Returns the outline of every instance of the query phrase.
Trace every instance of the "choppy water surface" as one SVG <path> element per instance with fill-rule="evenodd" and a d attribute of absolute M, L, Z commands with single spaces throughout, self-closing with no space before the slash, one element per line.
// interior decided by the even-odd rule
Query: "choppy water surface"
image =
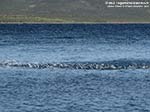
<path fill-rule="evenodd" d="M 80 112 L 124 112 L 129 111 L 146 112 L 150 112 L 150 59 L 150 25 L 146 24 L 114 25 L 109 24 L 97 25 L 82 25 L 78 24 L 54 25 L 49 25 L 45 24 L 41 25 L 28 25 L 24 24 L 20 25 L 8 25 L 0 25 L 0 111 L 5 112 Z"/>

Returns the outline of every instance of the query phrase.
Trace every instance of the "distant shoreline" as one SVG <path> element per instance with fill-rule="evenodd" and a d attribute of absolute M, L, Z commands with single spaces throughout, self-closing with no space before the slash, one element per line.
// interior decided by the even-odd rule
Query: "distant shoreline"
<path fill-rule="evenodd" d="M 0 24 L 150 24 L 150 22 L 0 22 Z"/>
<path fill-rule="evenodd" d="M 91 19 L 88 20 L 88 19 L 71 18 L 54 18 L 42 17 L 30 16 L 14 15 L 0 15 L 0 24 L 150 24 L 150 21 L 149 20 L 145 20 L 131 19 L 132 18 L 128 19 L 121 19 L 107 18 Z"/>

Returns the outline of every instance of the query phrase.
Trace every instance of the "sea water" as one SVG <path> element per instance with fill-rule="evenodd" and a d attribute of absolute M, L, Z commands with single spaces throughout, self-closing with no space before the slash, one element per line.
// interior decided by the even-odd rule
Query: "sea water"
<path fill-rule="evenodd" d="M 3 112 L 125 112 L 129 111 L 140 112 L 150 112 L 150 24 L 1 24 L 0 27 L 0 111 Z"/>

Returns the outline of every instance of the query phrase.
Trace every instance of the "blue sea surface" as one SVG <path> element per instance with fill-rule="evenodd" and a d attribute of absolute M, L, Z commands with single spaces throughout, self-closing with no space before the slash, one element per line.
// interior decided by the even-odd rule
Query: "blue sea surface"
<path fill-rule="evenodd" d="M 0 111 L 3 112 L 129 112 L 150 112 L 150 24 L 0 24 Z"/>

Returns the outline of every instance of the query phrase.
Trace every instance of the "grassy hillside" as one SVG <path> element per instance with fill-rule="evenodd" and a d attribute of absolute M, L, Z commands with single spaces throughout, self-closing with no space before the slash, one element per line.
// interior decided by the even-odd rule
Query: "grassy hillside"
<path fill-rule="evenodd" d="M 4 16 L 0 16 L 0 22 L 3 23 L 4 22 L 5 23 L 10 22 L 14 23 L 13 22 L 17 23 L 15 22 L 26 22 L 24 23 L 28 22 L 32 22 L 30 23 L 35 22 L 41 22 L 39 23 L 44 22 L 74 22 L 70 20 L 61 19 L 57 18 L 39 17 L 29 16 L 15 15 L 12 16 L 11 14 L 11 16 L 7 15 L 2 15 Z"/>
<path fill-rule="evenodd" d="M 150 8 L 107 8 L 105 4 L 105 0 L 2 0 L 4 1 L 0 1 L 0 22 L 134 22 L 132 21 L 139 22 L 150 22 Z M 120 0 L 116 0 L 114 1 L 118 1 Z M 134 1 L 138 1 L 140 0 L 136 0 Z"/>

